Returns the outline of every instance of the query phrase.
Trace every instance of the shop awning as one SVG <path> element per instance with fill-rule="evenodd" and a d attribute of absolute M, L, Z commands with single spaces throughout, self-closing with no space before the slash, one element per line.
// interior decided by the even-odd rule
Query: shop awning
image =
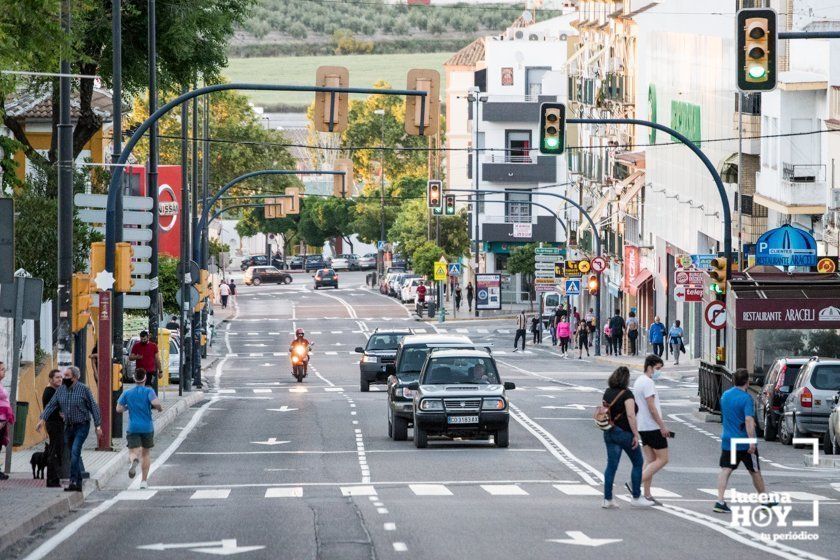
<path fill-rule="evenodd" d="M 647 269 L 643 268 L 636 277 L 628 285 L 628 290 L 631 296 L 637 296 L 638 291 L 645 282 L 653 278 L 653 273 Z"/>
<path fill-rule="evenodd" d="M 624 212 L 631 201 L 639 192 L 644 185 L 645 174 L 644 171 L 636 171 L 621 183 L 621 188 L 619 192 L 624 191 L 624 194 L 620 195 L 619 204 L 620 210 Z"/>

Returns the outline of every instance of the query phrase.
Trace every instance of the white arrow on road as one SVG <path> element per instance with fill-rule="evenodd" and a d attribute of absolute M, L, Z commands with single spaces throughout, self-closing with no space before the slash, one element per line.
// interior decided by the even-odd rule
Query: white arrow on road
<path fill-rule="evenodd" d="M 567 539 L 547 539 L 547 542 L 552 542 L 556 543 L 595 547 L 601 546 L 606 544 L 610 544 L 623 541 L 622 539 L 596 538 L 592 538 L 579 531 L 566 531 L 566 534 L 571 538 Z"/>
<path fill-rule="evenodd" d="M 194 552 L 217 555 L 230 555 L 264 549 L 264 546 L 238 546 L 236 539 L 224 539 L 220 541 L 215 541 L 188 543 L 159 543 L 137 547 L 138 549 L 160 551 L 164 551 L 172 549 L 189 549 Z"/>
<path fill-rule="evenodd" d="M 285 405 L 284 405 L 279 408 L 272 408 L 266 409 L 267 411 L 286 412 L 295 411 L 299 409 L 295 408 L 291 408 Z"/>
<path fill-rule="evenodd" d="M 256 444 L 273 446 L 274 445 L 279 445 L 291 442 L 289 441 L 278 441 L 276 437 L 272 437 L 264 441 L 253 441 L 250 443 Z"/>
<path fill-rule="evenodd" d="M 583 410 L 592 407 L 592 405 L 570 404 L 572 405 L 548 406 L 543 406 L 542 409 L 560 409 Z"/>

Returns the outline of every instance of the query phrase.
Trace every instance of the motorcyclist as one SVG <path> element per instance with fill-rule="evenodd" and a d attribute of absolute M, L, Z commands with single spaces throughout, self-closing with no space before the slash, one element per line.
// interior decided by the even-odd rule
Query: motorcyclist
<path fill-rule="evenodd" d="M 311 342 L 306 339 L 304 331 L 301 327 L 295 330 L 295 337 L 291 343 L 290 342 L 289 352 L 292 352 L 295 346 L 300 345 L 305 345 L 307 353 L 307 357 L 304 361 L 304 371 L 308 373 L 308 360 L 309 362 L 308 354 L 311 349 Z"/>

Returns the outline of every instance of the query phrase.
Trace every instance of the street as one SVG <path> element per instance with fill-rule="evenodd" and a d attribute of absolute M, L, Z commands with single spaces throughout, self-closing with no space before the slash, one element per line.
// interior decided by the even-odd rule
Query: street
<path fill-rule="evenodd" d="M 731 516 L 712 513 L 718 469 L 720 424 L 705 422 L 697 412 L 697 371 L 667 364 L 664 378 L 658 381 L 665 418 L 676 437 L 671 442 L 671 462 L 654 480 L 654 495 L 662 504 L 650 509 L 631 508 L 623 482 L 629 479 L 629 460 L 623 457 L 615 485 L 620 510 L 601 510 L 605 453 L 601 433 L 591 420 L 612 368 L 593 359 L 561 359 L 550 342 L 513 354 L 514 320 L 459 320 L 441 324 L 415 321 L 404 306 L 365 287 L 363 273 L 342 273 L 342 288 L 313 291 L 309 275 L 298 274 L 289 286 L 239 287 L 232 320 L 222 324 L 210 353 L 220 359 L 209 373 L 207 397 L 157 437 L 148 491 L 123 473 L 88 498 L 83 508 L 37 532 L 12 552 L 12 559 L 65 558 L 200 558 L 208 554 L 272 559 L 479 558 L 837 558 L 840 544 L 840 471 L 806 465 L 808 450 L 761 442 L 762 469 L 771 492 L 789 492 L 787 526 L 733 526 Z M 416 332 L 462 334 L 492 347 L 504 381 L 512 381 L 510 449 L 499 449 L 484 441 L 430 440 L 428 450 L 388 439 L 384 385 L 372 385 L 370 393 L 359 392 L 358 347 L 376 327 L 412 327 Z M 308 377 L 300 384 L 291 377 L 287 349 L 297 327 L 315 344 Z M 730 488 L 753 492 L 746 470 L 735 472 Z M 772 540 L 775 533 L 787 538 L 793 531 L 817 535 L 807 540 Z M 817 514 L 818 526 L 796 526 Z"/>

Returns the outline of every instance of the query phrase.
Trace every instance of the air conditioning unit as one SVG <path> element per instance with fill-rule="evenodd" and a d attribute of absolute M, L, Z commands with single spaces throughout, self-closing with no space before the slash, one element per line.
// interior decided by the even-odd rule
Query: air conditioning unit
<path fill-rule="evenodd" d="M 568 35 L 564 33 L 562 33 L 561 35 L 560 33 L 559 40 L 562 41 L 567 41 L 568 37 Z"/>
<path fill-rule="evenodd" d="M 528 40 L 531 41 L 536 41 L 540 40 L 540 37 L 536 34 L 532 34 L 534 33 L 530 34 L 529 33 Z"/>
<path fill-rule="evenodd" d="M 520 30 L 516 30 L 514 34 L 515 39 L 522 39 L 526 36 L 525 35 L 524 31 Z"/>

